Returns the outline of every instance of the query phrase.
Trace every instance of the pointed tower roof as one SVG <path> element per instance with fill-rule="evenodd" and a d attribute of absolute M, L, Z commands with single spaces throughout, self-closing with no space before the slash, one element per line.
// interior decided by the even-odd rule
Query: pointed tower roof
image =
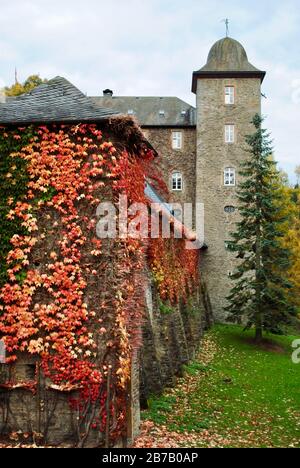
<path fill-rule="evenodd" d="M 197 83 L 197 79 L 206 78 L 224 78 L 229 77 L 235 78 L 249 77 L 264 79 L 266 72 L 260 70 L 253 66 L 248 60 L 247 54 L 243 46 L 237 41 L 229 37 L 225 37 L 214 44 L 209 53 L 206 65 L 199 70 L 193 73 L 193 78 L 192 91 L 196 94 Z"/>

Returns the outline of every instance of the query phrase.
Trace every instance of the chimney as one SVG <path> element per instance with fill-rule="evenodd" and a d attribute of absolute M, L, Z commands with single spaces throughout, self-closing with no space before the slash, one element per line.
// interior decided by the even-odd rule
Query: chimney
<path fill-rule="evenodd" d="M 109 89 L 105 89 L 107 90 L 103 90 L 103 96 L 108 97 L 112 97 L 113 95 L 113 91 Z"/>

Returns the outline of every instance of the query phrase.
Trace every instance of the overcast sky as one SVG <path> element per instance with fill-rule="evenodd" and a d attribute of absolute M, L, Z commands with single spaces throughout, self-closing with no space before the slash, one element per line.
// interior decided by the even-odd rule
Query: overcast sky
<path fill-rule="evenodd" d="M 51 78 L 58 75 L 63 76 L 89 95 L 100 95 L 106 87 L 113 89 L 116 95 L 175 95 L 194 105 L 196 97 L 190 92 L 192 72 L 205 64 L 209 50 L 213 43 L 224 36 L 226 26 L 220 21 L 228 16 L 230 20 L 230 36 L 240 41 L 246 49 L 250 62 L 259 68 L 268 71 L 262 88 L 268 99 L 263 99 L 263 112 L 267 116 L 266 125 L 273 135 L 275 147 L 275 154 L 280 166 L 292 176 L 295 165 L 300 164 L 299 138 L 300 134 L 300 0 L 222 0 L 13 0 L 0 0 L 0 86 L 13 84 L 14 70 L 17 66 L 19 82 L 31 74 L 39 73 L 41 77 Z"/>

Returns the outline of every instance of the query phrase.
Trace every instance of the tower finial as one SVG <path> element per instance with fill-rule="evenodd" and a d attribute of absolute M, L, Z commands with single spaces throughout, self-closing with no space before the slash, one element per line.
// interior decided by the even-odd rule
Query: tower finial
<path fill-rule="evenodd" d="M 229 19 L 227 18 L 221 21 L 224 22 L 226 26 L 226 37 L 230 36 L 229 35 Z"/>

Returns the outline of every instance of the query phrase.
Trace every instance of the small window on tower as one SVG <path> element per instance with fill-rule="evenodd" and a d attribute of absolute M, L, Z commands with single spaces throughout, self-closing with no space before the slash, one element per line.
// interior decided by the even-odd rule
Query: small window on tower
<path fill-rule="evenodd" d="M 179 172 L 174 172 L 172 175 L 172 190 L 175 191 L 182 191 L 183 187 L 183 178 L 181 173 Z"/>
<path fill-rule="evenodd" d="M 172 132 L 172 148 L 177 150 L 182 149 L 182 132 Z"/>
<path fill-rule="evenodd" d="M 225 168 L 224 175 L 224 185 L 227 186 L 235 186 L 236 184 L 236 172 L 234 168 L 233 168 L 227 167 L 229 168 Z"/>
<path fill-rule="evenodd" d="M 235 212 L 235 207 L 233 206 L 225 206 L 224 210 L 225 212 L 230 214 Z"/>
<path fill-rule="evenodd" d="M 229 124 L 225 125 L 225 142 L 228 143 L 234 143 L 235 139 L 235 126 L 232 124 Z"/>
<path fill-rule="evenodd" d="M 228 105 L 233 105 L 235 101 L 235 88 L 232 86 L 226 86 L 225 89 L 225 104 Z"/>

